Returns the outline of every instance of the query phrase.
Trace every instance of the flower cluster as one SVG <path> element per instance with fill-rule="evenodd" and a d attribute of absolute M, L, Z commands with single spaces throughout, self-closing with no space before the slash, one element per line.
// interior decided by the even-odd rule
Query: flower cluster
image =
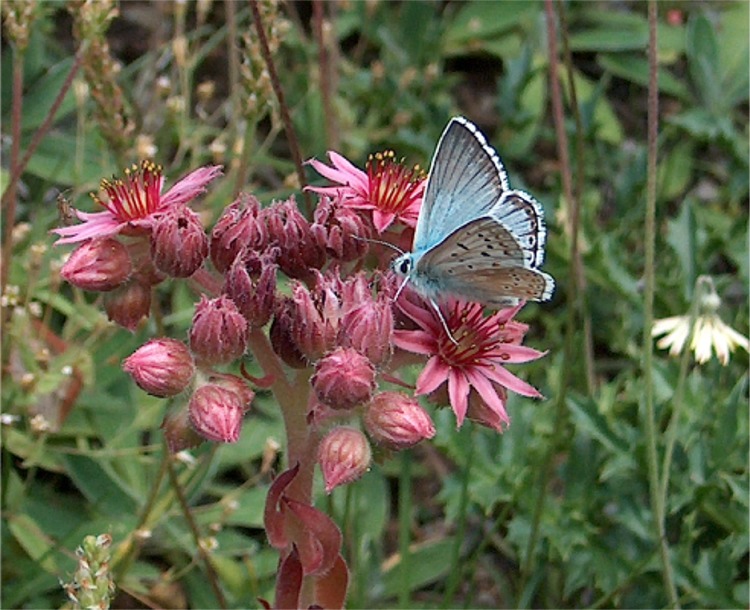
<path fill-rule="evenodd" d="M 165 338 L 149 342 L 125 361 L 124 368 L 146 392 L 163 397 L 189 394 L 184 409 L 167 413 L 163 427 L 172 449 L 190 447 L 203 438 L 219 442 L 235 442 L 253 394 L 242 378 L 217 371 L 244 357 L 251 338 L 268 326 L 268 342 L 278 358 L 290 368 L 309 369 L 307 424 L 324 432 L 317 453 L 328 490 L 359 477 L 370 466 L 371 442 L 393 451 L 407 448 L 435 435 L 435 426 L 415 397 L 426 394 L 433 402 L 452 405 L 459 427 L 466 417 L 499 431 L 510 422 L 505 407 L 508 389 L 529 397 L 541 397 L 538 391 L 509 372 L 504 365 L 538 359 L 543 353 L 521 345 L 527 327 L 513 320 L 521 305 L 486 316 L 481 304 L 453 301 L 442 305 L 444 316 L 407 288 L 394 303 L 393 280 L 368 260 L 368 239 L 373 231 L 382 234 L 393 225 L 393 237 L 415 225 L 424 188 L 424 175 L 416 168 L 409 170 L 389 153 L 374 155 L 363 172 L 337 153 L 330 152 L 333 168 L 312 159 L 311 166 L 337 185 L 309 188 L 321 197 L 311 219 L 306 218 L 292 198 L 263 207 L 255 197 L 243 193 L 227 206 L 208 235 L 197 214 L 186 205 L 222 172 L 220 167 L 203 167 L 191 173 L 162 195 L 164 180 L 160 168 L 148 161 L 126 172 L 125 178 L 102 181 L 101 193 L 93 197 L 106 211 L 93 214 L 77 211 L 81 224 L 55 229 L 62 243 L 79 243 L 61 273 L 72 285 L 105 293 L 105 306 L 112 320 L 132 330 L 147 313 L 152 287 L 166 278 L 190 278 L 206 288 L 196 304 L 188 344 Z M 427 361 L 412 394 L 385 387 L 397 378 L 400 364 L 422 357 Z M 279 272 L 290 278 L 286 291 L 277 289 Z"/>
<path fill-rule="evenodd" d="M 171 452 L 180 451 L 207 440 L 220 443 L 237 442 L 255 393 L 248 382 L 273 392 L 289 426 L 292 421 L 301 429 L 287 429 L 289 468 L 276 478 L 268 498 L 265 521 L 270 543 L 282 552 L 279 581 L 289 581 L 276 597 L 301 605 L 301 576 L 315 576 L 317 587 L 307 606 L 338 598 L 346 571 L 337 527 L 311 505 L 313 466 L 320 466 L 327 493 L 364 475 L 374 456 L 407 449 L 436 434 L 435 426 L 418 397 L 424 394 L 432 403 L 451 404 L 459 426 L 468 418 L 499 431 L 510 423 L 506 408 L 507 390 L 534 398 L 542 395 L 504 367 L 540 358 L 543 353 L 521 345 L 527 327 L 513 319 L 522 305 L 487 315 L 480 304 L 456 301 L 442 302 L 440 311 L 408 288 L 399 291 L 383 260 L 383 250 L 369 251 L 371 236 L 405 246 L 416 224 L 424 188 L 424 175 L 418 168 L 408 169 L 389 152 L 371 157 L 364 172 L 336 153 L 329 153 L 334 167 L 310 160 L 312 167 L 337 184 L 310 188 L 320 199 L 308 218 L 292 198 L 265 206 L 245 192 L 228 205 L 208 233 L 198 214 L 186 205 L 222 173 L 219 167 L 203 167 L 189 174 L 164 193 L 161 169 L 148 161 L 126 172 L 125 178 L 105 181 L 95 200 L 106 210 L 95 214 L 76 211 L 80 224 L 56 229 L 59 244 L 78 244 L 60 273 L 76 287 L 104 293 L 104 305 L 111 320 L 132 331 L 149 312 L 152 288 L 168 278 L 189 280 L 199 292 L 186 342 L 164 337 L 148 341 L 122 364 L 140 388 L 154 396 L 176 399 L 161 424 Z M 250 351 L 265 372 L 260 379 L 251 378 L 240 365 L 238 374 L 227 372 Z M 426 362 L 414 389 L 402 377 L 403 367 L 422 361 Z"/>

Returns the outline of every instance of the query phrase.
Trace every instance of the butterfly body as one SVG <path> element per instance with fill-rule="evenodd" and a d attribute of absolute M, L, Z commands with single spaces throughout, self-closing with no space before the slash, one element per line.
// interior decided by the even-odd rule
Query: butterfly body
<path fill-rule="evenodd" d="M 448 294 L 498 308 L 516 304 L 519 299 L 543 301 L 551 297 L 555 280 L 539 269 L 543 261 L 546 235 L 541 206 L 528 193 L 510 188 L 505 170 L 498 156 L 474 125 L 461 116 L 450 121 L 439 141 L 431 166 L 415 234 L 413 251 L 400 256 L 391 264 L 395 272 L 407 278 L 416 290 L 433 301 Z"/>

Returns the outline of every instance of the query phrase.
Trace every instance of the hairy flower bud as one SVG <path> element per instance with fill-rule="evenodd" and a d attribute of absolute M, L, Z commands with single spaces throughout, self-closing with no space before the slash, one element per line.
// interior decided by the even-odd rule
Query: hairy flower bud
<path fill-rule="evenodd" d="M 196 431 L 202 436 L 211 441 L 230 443 L 236 442 L 239 438 L 242 422 L 246 407 L 240 394 L 217 384 L 207 384 L 196 389 L 191 398 L 188 407 L 190 421 Z"/>
<path fill-rule="evenodd" d="M 248 410 L 252 401 L 255 397 L 255 393 L 244 379 L 236 375 L 228 374 L 221 374 L 217 373 L 210 376 L 209 382 L 232 392 L 237 395 L 244 409 Z"/>
<path fill-rule="evenodd" d="M 303 279 L 309 279 L 313 271 L 321 268 L 326 261 L 324 245 L 312 231 L 309 221 L 300 213 L 294 199 L 272 205 L 262 211 L 267 225 L 271 242 L 280 249 L 279 265 L 282 271 L 289 277 Z"/>
<path fill-rule="evenodd" d="M 122 285 L 130 276 L 132 269 L 131 261 L 126 247 L 116 239 L 108 238 L 88 240 L 74 250 L 60 271 L 61 276 L 71 284 L 79 288 L 91 291 L 110 291 Z"/>
<path fill-rule="evenodd" d="M 435 434 L 435 428 L 427 412 L 420 406 L 416 400 L 402 393 L 396 392 L 384 392 L 375 396 L 367 408 L 364 417 L 364 424 L 367 431 L 374 440 L 392 449 L 399 450 L 408 448 L 425 439 L 432 438 Z"/>
<path fill-rule="evenodd" d="M 191 353 L 185 344 L 178 340 L 167 338 L 159 338 L 150 341 L 142 346 L 123 362 L 123 368 L 133 379 L 139 387 L 150 394 L 161 397 L 173 396 L 183 391 L 189 384 L 195 372 L 195 366 Z"/>
<path fill-rule="evenodd" d="M 380 298 L 376 300 L 368 296 L 360 305 L 350 310 L 344 315 L 339 330 L 339 345 L 346 347 L 352 347 L 364 355 L 377 366 L 384 364 L 390 357 L 392 351 L 393 317 L 391 302 L 388 298 Z"/>
<path fill-rule="evenodd" d="M 275 302 L 276 278 L 276 265 L 273 254 L 261 257 L 252 250 L 246 249 L 235 259 L 226 275 L 224 291 L 235 304 L 252 328 L 259 328 L 263 326 L 269 321 L 272 314 Z M 259 269 L 258 273 L 253 271 Z"/>
<path fill-rule="evenodd" d="M 208 239 L 201 223 L 200 218 L 195 212 L 185 205 L 173 207 L 156 219 L 153 225 L 151 244 L 151 256 L 156 268 L 173 277 L 189 277 L 199 269 L 208 253 Z"/>
<path fill-rule="evenodd" d="M 114 290 L 104 294 L 104 307 L 110 320 L 131 331 L 135 331 L 141 319 L 148 316 L 150 312 L 152 291 L 150 287 L 135 279 L 133 279 Z"/>
<path fill-rule="evenodd" d="M 205 441 L 205 438 L 197 433 L 190 423 L 189 415 L 187 406 L 183 404 L 182 408 L 170 410 L 166 413 L 161 426 L 170 453 L 174 454 L 180 451 L 198 446 Z"/>
<path fill-rule="evenodd" d="M 242 192 L 237 199 L 225 209 L 211 232 L 210 251 L 211 260 L 218 272 L 224 273 L 232 264 L 239 253 L 244 249 L 249 249 L 257 252 L 264 250 L 268 242 L 268 232 L 264 222 L 259 218 L 260 210 L 260 204 L 256 198 Z"/>
<path fill-rule="evenodd" d="M 210 300 L 203 296 L 197 306 L 189 334 L 191 350 L 202 364 L 210 365 L 229 362 L 243 356 L 247 346 L 247 322 L 230 298 L 223 296 Z"/>
<path fill-rule="evenodd" d="M 292 332 L 295 320 L 294 316 L 295 308 L 292 299 L 285 298 L 276 304 L 274 318 L 269 330 L 269 336 L 273 350 L 286 364 L 292 368 L 298 369 L 307 367 L 307 360 L 298 347 L 296 341 L 293 339 Z"/>
<path fill-rule="evenodd" d="M 326 493 L 330 493 L 337 486 L 349 483 L 358 479 L 368 470 L 371 462 L 371 450 L 368 440 L 362 432 L 354 428 L 341 426 L 333 429 L 323 438 L 319 446 L 318 459 L 324 479 Z"/>
<path fill-rule="evenodd" d="M 350 409 L 365 402 L 369 401 L 375 388 L 375 370 L 371 362 L 364 356 L 352 348 L 338 348 L 318 361 L 315 373 L 311 380 L 312 385 L 320 402 L 333 409 Z"/>
<path fill-rule="evenodd" d="M 362 217 L 353 209 L 341 205 L 340 201 L 336 201 L 324 196 L 320 200 L 314 215 L 314 223 L 311 229 L 325 246 L 326 252 L 330 257 L 345 262 L 352 261 L 362 257 L 368 250 L 369 229 Z"/>

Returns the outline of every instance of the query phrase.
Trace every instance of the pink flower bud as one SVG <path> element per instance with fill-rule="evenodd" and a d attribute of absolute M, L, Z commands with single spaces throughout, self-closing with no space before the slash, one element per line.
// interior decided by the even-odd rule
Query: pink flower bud
<path fill-rule="evenodd" d="M 276 270 L 277 266 L 273 260 L 273 255 L 261 257 L 252 250 L 244 250 L 235 260 L 226 275 L 224 291 L 233 301 L 242 315 L 247 319 L 251 327 L 258 328 L 263 326 L 269 321 L 274 309 L 276 284 Z M 253 269 L 260 269 L 256 273 Z"/>
<path fill-rule="evenodd" d="M 124 283 L 130 277 L 132 266 L 128 250 L 120 241 L 110 238 L 88 240 L 74 250 L 60 271 L 61 276 L 72 285 L 85 290 L 94 291 L 111 291 Z"/>
<path fill-rule="evenodd" d="M 191 425 L 189 419 L 188 409 L 183 404 L 183 407 L 175 410 L 171 410 L 167 412 L 161 425 L 169 451 L 173 454 L 183 450 L 196 447 L 206 440 L 196 432 Z"/>
<path fill-rule="evenodd" d="M 291 336 L 299 350 L 309 361 L 313 362 L 317 360 L 325 353 L 334 347 L 338 323 L 337 316 L 325 317 L 318 307 L 315 299 L 308 289 L 301 283 L 294 283 L 292 287 L 292 304 L 293 310 L 292 319 Z M 331 302 L 334 298 L 327 300 L 330 310 Z"/>
<path fill-rule="evenodd" d="M 230 374 L 221 374 L 217 373 L 210 376 L 210 383 L 228 390 L 236 394 L 239 398 L 240 402 L 245 410 L 249 409 L 251 403 L 255 396 L 255 393 L 244 379 L 238 376 Z"/>
<path fill-rule="evenodd" d="M 338 348 L 320 359 L 316 366 L 316 371 L 311 380 L 312 385 L 319 400 L 327 406 L 333 409 L 350 409 L 365 402 L 369 401 L 375 388 L 375 370 L 371 362 L 364 356 L 352 348 Z"/>
<path fill-rule="evenodd" d="M 286 201 L 277 203 L 263 210 L 263 215 L 268 229 L 271 242 L 280 248 L 281 253 L 279 259 L 280 268 L 289 277 L 301 279 L 309 279 L 313 270 L 320 269 L 326 261 L 324 244 L 320 242 L 319 237 L 313 234 L 309 221 L 300 213 L 294 200 L 290 199 Z"/>
<path fill-rule="evenodd" d="M 123 362 L 123 368 L 134 380 L 139 387 L 150 394 L 160 397 L 173 396 L 183 391 L 189 384 L 195 372 L 195 367 L 191 353 L 185 344 L 178 340 L 167 338 L 160 338 L 149 341 L 137 350 Z"/>
<path fill-rule="evenodd" d="M 246 249 L 261 251 L 265 248 L 268 242 L 268 232 L 264 222 L 259 218 L 260 210 L 260 204 L 256 198 L 242 192 L 235 201 L 225 209 L 211 232 L 210 251 L 211 260 L 218 272 L 223 273 L 230 267 L 241 250 Z"/>
<path fill-rule="evenodd" d="M 368 249 L 367 239 L 370 233 L 367 223 L 363 219 L 355 210 L 341 205 L 340 201 L 335 202 L 331 199 L 324 196 L 320 200 L 315 212 L 312 231 L 320 234 L 319 240 L 324 243 L 327 254 L 333 258 L 345 262 L 352 261 L 362 257 Z"/>
<path fill-rule="evenodd" d="M 371 461 L 371 449 L 366 437 L 361 431 L 350 427 L 338 427 L 330 431 L 321 441 L 318 453 L 318 459 L 324 479 L 326 493 L 330 493 L 337 486 L 349 483 L 361 477 L 369 468 Z"/>
<path fill-rule="evenodd" d="M 416 400 L 402 393 L 394 392 L 384 392 L 375 396 L 367 408 L 364 418 L 364 424 L 367 431 L 373 439 L 391 449 L 400 450 L 408 448 L 418 443 L 424 439 L 432 438 L 435 434 L 435 428 L 427 412 L 420 406 Z"/>
<path fill-rule="evenodd" d="M 132 332 L 136 329 L 141 319 L 149 315 L 151 304 L 151 287 L 133 279 L 114 290 L 104 295 L 104 306 L 109 319 Z"/>
<path fill-rule="evenodd" d="M 383 365 L 390 357 L 392 351 L 393 317 L 391 302 L 388 298 L 380 298 L 376 301 L 369 296 L 357 307 L 349 311 L 344 315 L 339 330 L 339 345 L 346 347 L 352 347 L 364 355 L 377 366 Z"/>
<path fill-rule="evenodd" d="M 298 369 L 305 368 L 308 363 L 304 355 L 302 354 L 292 336 L 292 331 L 294 324 L 295 306 L 290 298 L 285 298 L 276 304 L 274 318 L 269 330 L 269 338 L 274 351 L 286 364 L 292 368 Z"/>
<path fill-rule="evenodd" d="M 197 432 L 208 440 L 227 443 L 233 443 L 238 441 L 245 409 L 242 396 L 231 390 L 216 384 L 208 384 L 198 388 L 191 397 L 188 407 L 190 421 Z"/>
<path fill-rule="evenodd" d="M 151 243 L 151 256 L 156 268 L 173 277 L 189 277 L 199 269 L 208 253 L 208 240 L 198 215 L 185 205 L 173 207 L 156 219 L 153 225 Z"/>
<path fill-rule="evenodd" d="M 202 364 L 209 365 L 230 362 L 242 356 L 247 348 L 247 322 L 230 298 L 223 296 L 209 300 L 203 295 L 196 308 L 189 334 L 191 350 Z"/>

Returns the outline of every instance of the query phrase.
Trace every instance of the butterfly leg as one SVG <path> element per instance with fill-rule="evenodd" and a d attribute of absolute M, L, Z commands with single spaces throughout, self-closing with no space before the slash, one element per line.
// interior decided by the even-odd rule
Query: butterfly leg
<path fill-rule="evenodd" d="M 442 313 L 440 308 L 438 304 L 435 300 L 431 298 L 430 303 L 435 310 L 438 316 L 447 335 L 451 341 L 454 345 L 458 346 L 458 343 L 453 336 Z"/>

